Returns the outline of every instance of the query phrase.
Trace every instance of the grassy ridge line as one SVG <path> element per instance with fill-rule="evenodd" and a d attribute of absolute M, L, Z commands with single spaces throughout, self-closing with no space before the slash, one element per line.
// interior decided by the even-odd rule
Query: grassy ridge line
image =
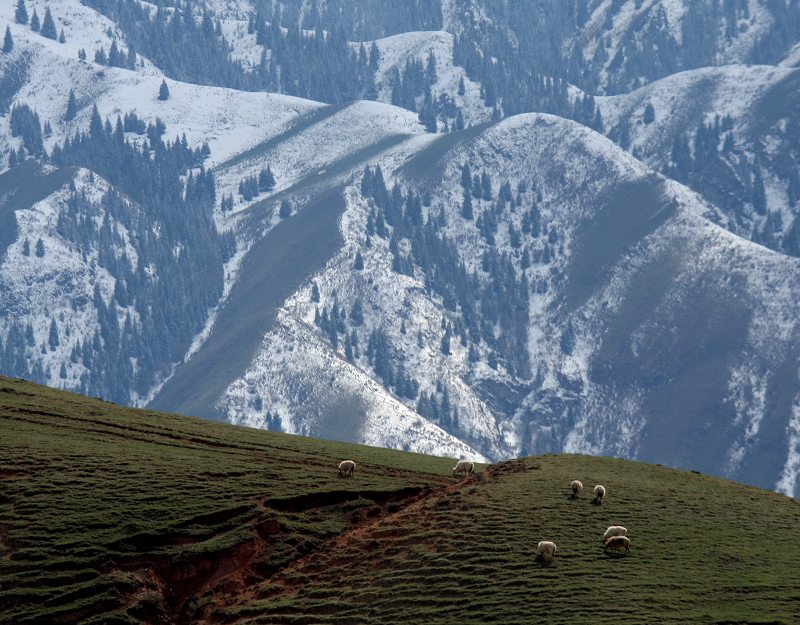
<path fill-rule="evenodd" d="M 237 570 L 260 579 L 389 505 L 392 497 L 404 497 L 442 484 L 452 465 L 449 460 L 340 443 L 330 443 L 127 408 L 0 377 L 0 623 L 103 623 L 176 622 L 182 611 L 191 615 L 190 597 Z M 343 457 L 355 457 L 359 464 L 357 480 L 338 479 L 335 466 Z"/>
<path fill-rule="evenodd" d="M 271 579 L 252 588 L 241 602 L 220 604 L 208 622 L 247 625 L 274 623 L 372 623 L 379 624 L 438 623 L 659 624 L 800 624 L 800 586 L 797 582 L 797 531 L 800 527 L 800 503 L 781 495 L 693 473 L 614 459 L 559 455 L 498 464 L 454 488 L 439 491 L 365 527 L 343 534 L 326 550 L 292 563 Z M 600 538 L 607 525 L 625 524 L 633 543 L 631 556 L 604 554 Z M 591 494 L 576 501 L 569 498 L 569 482 L 578 477 L 588 486 L 600 481 L 608 487 L 608 499 L 600 506 L 591 505 Z M 557 562 L 552 565 L 534 563 L 537 541 L 551 539 L 559 545 Z"/>
<path fill-rule="evenodd" d="M 467 480 L 452 482 L 452 460 L 239 428 L 211 422 L 126 408 L 0 377 L 0 623 L 177 624 L 350 623 L 559 623 L 570 624 L 707 623 L 800 624 L 800 587 L 797 583 L 799 502 L 777 494 L 689 472 L 607 458 L 550 455 L 494 465 Z M 631 556 L 604 555 L 599 537 L 610 524 L 625 524 L 633 541 Z M 607 485 L 608 497 L 602 506 L 569 499 L 569 482 L 574 479 Z M 536 543 L 546 538 L 559 544 L 558 561 L 551 566 L 534 563 Z M 337 478 L 335 464 L 345 456 L 360 462 L 354 479 Z"/>

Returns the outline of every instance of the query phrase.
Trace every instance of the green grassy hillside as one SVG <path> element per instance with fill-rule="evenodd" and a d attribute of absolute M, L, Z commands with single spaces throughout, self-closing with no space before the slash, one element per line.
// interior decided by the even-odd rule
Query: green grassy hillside
<path fill-rule="evenodd" d="M 232 427 L 216 423 L 129 409 L 0 377 L 0 624 L 115 623 L 382 623 L 800 623 L 799 543 L 800 503 L 780 495 L 692 473 L 617 460 L 577 456 L 544 456 L 494 465 L 463 481 L 450 478 L 451 460 Z M 604 555 L 599 538 L 608 524 L 625 524 L 633 542 L 629 556 Z M 609 496 L 602 506 L 568 498 L 569 481 L 606 484 Z M 551 539 L 559 545 L 557 561 L 551 565 L 534 562 L 537 541 Z M 335 465 L 346 456 L 359 462 L 355 478 L 338 478 Z"/>

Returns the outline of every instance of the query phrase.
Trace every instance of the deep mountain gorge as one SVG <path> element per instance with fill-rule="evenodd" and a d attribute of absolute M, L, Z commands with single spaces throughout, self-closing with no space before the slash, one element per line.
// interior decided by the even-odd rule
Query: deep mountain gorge
<path fill-rule="evenodd" d="M 492 461 L 537 453 L 568 451 L 626 457 L 709 472 L 791 494 L 800 495 L 800 0 L 336 0 L 16 0 L 1 5 L 0 103 L 0 372 L 110 400 L 292 433 Z"/>

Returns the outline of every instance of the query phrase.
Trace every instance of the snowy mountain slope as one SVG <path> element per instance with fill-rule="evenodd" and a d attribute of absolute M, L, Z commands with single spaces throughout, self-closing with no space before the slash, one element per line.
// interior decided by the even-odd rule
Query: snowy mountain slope
<path fill-rule="evenodd" d="M 485 461 L 485 456 L 416 413 L 364 372 L 320 341 L 314 328 L 281 310 L 276 328 L 264 337 L 265 348 L 261 350 L 246 374 L 228 387 L 220 407 L 232 423 L 272 429 L 335 440 L 360 441 L 366 444 L 431 454 Z"/>
<path fill-rule="evenodd" d="M 787 66 L 734 66 L 694 70 L 676 74 L 625 95 L 596 99 L 605 119 L 607 133 L 651 167 L 686 182 L 719 209 L 718 221 L 734 232 L 775 249 L 798 255 L 798 195 L 800 188 L 795 120 L 800 107 L 800 72 Z M 756 175 L 763 180 L 763 198 L 754 197 Z M 709 128 L 705 142 L 697 134 L 704 123 Z M 645 108 L 652 106 L 653 119 L 646 119 Z M 687 157 L 680 155 L 680 142 L 684 142 Z"/>
<path fill-rule="evenodd" d="M 444 158 L 426 160 L 406 168 L 414 173 L 403 184 L 432 194 L 431 211 L 444 210 L 448 226 L 444 229 L 457 246 L 463 263 L 476 268 L 483 279 L 477 262 L 491 248 L 460 215 L 460 166 L 469 161 L 474 171 L 488 171 L 494 180 L 526 181 L 542 196 L 536 201 L 546 230 L 555 233 L 558 242 L 549 261 L 540 260 L 524 270 L 530 286 L 528 338 L 530 375 L 512 374 L 503 363 L 486 367 L 487 344 L 476 344 L 482 357 L 471 363 L 467 348 L 454 344 L 445 356 L 438 348 L 444 335 L 441 319 L 458 325 L 459 311 L 450 312 L 420 277 L 396 274 L 387 242 L 374 236 L 369 247 L 364 246 L 371 205 L 351 189 L 341 226 L 347 243 L 336 261 L 315 278 L 321 301 L 314 303 L 308 286 L 283 308 L 292 315 L 294 324 L 311 324 L 320 307 L 348 310 L 363 301 L 363 325 L 347 325 L 347 334 L 356 329 L 361 353 L 348 359 L 378 378 L 364 354 L 368 336 L 376 328 L 388 339 L 393 365 L 410 370 L 422 393 L 446 387 L 450 405 L 457 408 L 457 426 L 449 429 L 491 458 L 564 449 L 619 455 L 700 468 L 773 487 L 792 463 L 784 436 L 799 387 L 781 372 L 797 353 L 800 263 L 739 239 L 707 221 L 702 215 L 710 210 L 689 190 L 648 173 L 647 169 L 605 139 L 577 125 L 551 116 L 516 116 L 476 134 L 475 138 L 454 142 Z M 263 419 L 245 398 L 274 392 L 280 406 L 287 395 L 268 390 L 286 387 L 287 369 L 316 402 L 323 392 L 313 366 L 308 374 L 302 372 L 314 360 L 305 349 L 293 354 L 285 334 L 292 317 L 284 317 L 285 327 L 269 335 L 249 373 L 229 388 L 223 404 L 233 419 Z M 521 272 L 521 256 L 529 249 L 534 257 L 547 238 L 528 238 L 514 251 L 505 241 L 504 223 L 519 227 L 525 211 L 507 206 L 501 216 L 498 247 L 511 251 L 512 264 Z M 353 270 L 351 259 L 359 249 L 364 255 L 364 270 Z M 481 201 L 475 215 L 492 205 Z M 421 164 L 429 177 L 416 175 Z M 338 341 L 339 355 L 348 344 Z"/>
<path fill-rule="evenodd" d="M 528 174 L 542 195 L 541 214 L 555 228 L 564 248 L 548 267 L 534 266 L 526 271 L 547 285 L 531 297 L 530 349 L 534 387 L 514 415 L 526 451 L 561 448 L 625 455 L 686 466 L 690 464 L 774 486 L 788 458 L 782 436 L 791 418 L 791 404 L 798 391 L 797 380 L 781 372 L 797 355 L 800 263 L 745 242 L 700 217 L 708 209 L 687 189 L 651 176 L 637 162 L 587 130 L 555 118 L 519 116 L 487 130 L 466 155 L 453 155 L 434 191 L 434 205 L 440 197 L 447 208 L 456 206 L 458 170 L 462 159 L 514 183 Z M 740 386 L 760 384 L 768 397 L 787 397 L 777 406 Z M 708 430 L 676 427 L 678 417 L 699 419 Z M 459 250 L 480 243 L 470 229 L 459 235 Z M 758 422 L 773 428 L 759 437 Z M 684 398 L 678 411 L 668 405 L 679 397 Z M 582 416 L 569 427 L 570 413 Z M 465 259 L 478 257 L 479 252 L 464 253 Z M 709 401 L 718 407 L 710 417 Z"/>
<path fill-rule="evenodd" d="M 197 146 L 207 141 L 211 149 L 211 164 L 220 163 L 279 132 L 301 114 L 309 112 L 322 105 L 306 100 L 274 94 L 242 92 L 229 89 L 188 84 L 166 79 L 171 93 L 168 101 L 158 101 L 159 86 L 164 78 L 160 71 L 149 66 L 136 71 L 101 66 L 64 53 L 60 44 L 42 37 L 19 25 L 15 25 L 15 48 L 12 59 L 3 59 L 4 66 L 24 61 L 27 71 L 25 84 L 15 95 L 11 105 L 28 104 L 46 121 L 52 122 L 53 134 L 44 146 L 48 149 L 76 131 L 88 127 L 93 105 L 97 105 L 102 117 L 115 118 L 134 111 L 148 124 L 160 117 L 167 127 L 167 138 L 185 135 L 190 145 Z M 78 95 L 78 112 L 74 120 L 68 122 L 64 120 L 70 88 Z M 3 136 L 9 137 L 7 117 L 0 125 Z"/>
<path fill-rule="evenodd" d="M 422 134 L 424 130 L 414 113 L 400 108 L 368 101 L 359 101 L 346 105 L 330 106 L 316 114 L 304 118 L 267 142 L 240 154 L 216 169 L 221 194 L 229 193 L 234 196 L 234 212 L 248 205 L 238 194 L 237 189 L 240 180 L 248 176 L 257 175 L 260 170 L 269 165 L 276 179 L 275 193 L 287 189 L 305 177 L 324 175 L 330 166 L 344 158 L 392 136 Z"/>
<path fill-rule="evenodd" d="M 430 90 L 434 98 L 444 95 L 452 97 L 462 112 L 466 126 L 487 121 L 491 116 L 492 110 L 484 105 L 480 93 L 480 86 L 468 78 L 462 68 L 455 66 L 453 59 L 453 35 L 445 31 L 409 32 L 374 41 L 380 52 L 380 59 L 375 81 L 379 89 L 379 100 L 390 103 L 392 100 L 392 70 L 402 71 L 408 61 L 415 60 L 425 65 L 431 53 L 436 57 L 436 81 Z M 464 81 L 464 94 L 460 95 L 458 91 L 460 79 Z M 368 49 L 373 42 L 364 42 L 364 46 Z"/>
<path fill-rule="evenodd" d="M 621 73 L 629 63 L 635 63 L 634 54 L 642 50 L 655 37 L 661 46 L 669 46 L 668 50 L 654 51 L 664 63 L 675 63 L 671 70 L 681 69 L 682 61 L 688 67 L 699 59 L 681 58 L 681 50 L 690 50 L 694 43 L 683 38 L 701 14 L 684 2 L 652 0 L 648 2 L 632 1 L 613 3 L 596 2 L 573 46 L 581 41 L 583 61 L 598 60 L 600 84 L 609 86 L 620 80 L 615 74 Z M 775 18 L 759 1 L 748 1 L 724 14 L 719 10 L 706 24 L 706 48 L 700 50 L 705 65 L 721 65 L 745 61 L 751 54 L 755 46 L 771 27 Z"/>
<path fill-rule="evenodd" d="M 223 414 L 233 422 L 350 440 L 433 453 L 479 458 L 484 456 L 413 412 L 364 374 L 333 354 L 324 344 L 310 342 L 307 327 L 284 317 L 279 311 L 285 298 L 333 255 L 340 245 L 336 225 L 340 209 L 339 188 L 320 192 L 294 216 L 270 229 L 247 253 L 233 287 L 204 343 L 160 390 L 150 406 L 208 416 Z M 267 388 L 258 385 L 265 368 L 282 378 L 272 377 Z M 385 150 L 390 146 L 385 140 L 376 142 L 378 149 Z M 313 176 L 310 182 L 318 188 L 326 183 Z M 219 402 L 221 392 L 230 384 L 223 402 Z M 386 111 L 392 109 L 378 104 L 376 109 Z M 349 167 L 363 165 L 363 161 L 355 161 Z M 395 142 L 406 140 L 401 134 Z M 268 349 L 258 347 L 263 341 Z"/>
<path fill-rule="evenodd" d="M 121 273 L 100 260 L 104 254 L 97 239 L 89 246 L 84 238 L 76 241 L 61 225 L 64 215 L 79 209 L 70 205 L 70 197 L 75 193 L 82 194 L 91 202 L 99 202 L 110 186 L 85 169 L 66 168 L 61 170 L 43 171 L 38 182 L 47 188 L 41 199 L 24 197 L 24 189 L 10 195 L 12 206 L 27 206 L 16 210 L 16 238 L 5 251 L 0 269 L 0 284 L 5 310 L 13 313 L 0 318 L 0 334 L 5 337 L 6 349 L 12 348 L 13 333 L 23 330 L 25 335 L 20 347 L 30 370 L 39 372 L 48 385 L 65 388 L 80 388 L 88 373 L 89 364 L 80 357 L 82 345 L 91 345 L 101 324 L 96 300 L 98 296 L 113 307 L 115 284 Z M 122 244 L 115 252 L 115 261 L 135 268 L 139 261 L 139 253 L 133 244 L 129 228 L 103 211 L 85 215 L 98 225 L 109 227 Z M 137 324 L 138 314 L 133 305 L 115 308 L 114 314 L 122 323 L 127 317 Z M 36 167 L 31 163 L 4 174 L 2 178 L 23 175 L 24 185 L 33 182 L 29 176 Z M 133 222 L 139 208 L 130 203 Z"/>

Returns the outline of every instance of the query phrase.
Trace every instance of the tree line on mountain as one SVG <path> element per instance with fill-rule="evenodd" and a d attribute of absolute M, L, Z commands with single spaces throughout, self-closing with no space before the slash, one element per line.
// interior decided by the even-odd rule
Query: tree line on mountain
<path fill-rule="evenodd" d="M 253 3 L 258 11 L 268 15 L 276 6 L 280 11 L 280 22 L 285 25 L 296 24 L 304 29 L 310 31 L 320 27 L 326 30 L 337 30 L 343 32 L 349 41 L 369 41 L 400 33 L 412 31 L 432 31 L 441 30 L 443 26 L 443 18 L 440 0 L 403 0 L 399 2 L 388 2 L 384 0 L 358 0 L 354 2 L 342 2 L 332 3 L 327 0 L 283 0 L 279 4 L 269 0 L 254 0 Z"/>
<path fill-rule="evenodd" d="M 313 30 L 304 30 L 299 22 L 285 22 L 286 9 L 262 2 L 249 18 L 247 30 L 263 48 L 261 56 L 251 69 L 232 59 L 232 48 L 223 35 L 220 23 L 207 11 L 189 0 L 177 1 L 169 7 L 160 4 L 154 14 L 142 5 L 116 0 L 87 0 L 88 4 L 117 22 L 132 46 L 157 64 L 167 75 L 179 80 L 251 90 L 266 90 L 332 103 L 378 98 L 375 80 L 380 54 L 376 46 L 350 46 L 346 32 L 335 25 L 323 31 L 321 18 L 312 17 L 302 25 L 314 24 Z M 468 37 L 456 38 L 455 63 L 463 66 L 470 77 L 480 82 L 485 106 L 494 109 L 494 118 L 529 111 L 539 111 L 562 115 L 602 130 L 602 119 L 591 95 L 571 100 L 564 80 L 537 73 L 510 51 L 499 59 L 490 62 L 483 49 Z M 455 100 L 455 94 L 432 95 L 431 88 L 436 81 L 435 58 L 432 54 L 424 61 L 409 59 L 402 68 L 394 68 L 388 77 L 392 103 L 419 113 L 420 120 L 429 131 L 464 128 L 464 117 Z M 458 92 L 463 96 L 463 83 Z"/>
<path fill-rule="evenodd" d="M 96 309 L 98 327 L 90 340 L 74 344 L 70 354 L 70 362 L 84 365 L 79 380 L 70 380 L 73 390 L 122 402 L 130 402 L 131 392 L 146 393 L 173 362 L 181 359 L 190 341 L 205 324 L 208 309 L 216 303 L 222 291 L 222 265 L 236 247 L 230 234 L 218 234 L 212 216 L 216 195 L 214 174 L 202 166 L 209 147 L 189 148 L 185 136 L 164 142 L 165 126 L 161 120 L 147 125 L 132 112 L 117 118 L 115 123 L 101 118 L 95 106 L 88 131 L 78 133 L 53 148 L 50 160 L 55 166 L 81 166 L 103 176 L 112 186 L 99 201 L 74 188 L 67 201 L 67 210 L 59 212 L 57 232 L 85 256 L 95 253 L 97 266 L 108 271 L 115 280 L 111 297 L 96 287 L 91 305 Z M 0 364 L 5 372 L 46 382 L 51 374 L 35 352 L 41 346 L 31 345 L 31 332 L 18 323 L 12 323 L 4 343 L 0 347 Z M 41 349 L 53 350 L 53 336 L 69 325 L 68 320 L 53 318 L 50 344 Z M 38 115 L 29 110 L 15 116 L 29 127 L 35 127 Z M 43 257 L 48 253 L 42 240 L 36 242 L 35 255 Z M 143 140 L 134 142 L 126 138 L 126 131 L 147 135 Z M 136 249 L 135 263 L 123 250 Z M 76 311 L 90 302 L 75 300 Z M 63 364 L 59 375 L 64 379 L 68 372 Z M 175 297 L 176 293 L 192 293 L 192 297 Z"/>
<path fill-rule="evenodd" d="M 537 193 L 522 182 L 514 191 L 508 181 L 501 183 L 497 192 L 488 172 L 472 173 L 466 164 L 462 172 L 462 191 L 473 210 L 459 227 L 477 228 L 484 243 L 479 268 L 469 270 L 456 245 L 447 235 L 447 218 L 444 211 L 432 205 L 429 197 L 403 191 L 399 186 L 387 189 L 380 167 L 366 167 L 361 182 L 361 193 L 370 200 L 365 247 L 369 250 L 378 238 L 385 240 L 391 253 L 393 271 L 415 277 L 423 282 L 430 295 L 441 300 L 446 313 L 441 321 L 442 339 L 439 349 L 443 355 L 450 356 L 457 341 L 466 352 L 470 363 L 484 358 L 491 368 L 503 367 L 512 375 L 528 375 L 530 368 L 526 346 L 530 289 L 525 270 L 535 263 L 548 264 L 560 251 L 560 238 L 555 229 L 546 225 L 537 207 Z M 402 354 L 379 323 L 366 331 L 364 302 L 358 297 L 347 311 L 334 295 L 332 305 L 317 306 L 315 322 L 334 349 L 342 350 L 346 358 L 369 365 L 386 386 L 398 395 L 416 403 L 417 411 L 451 431 L 458 426 L 458 411 L 450 403 L 444 387 L 431 394 L 421 393 L 419 382 L 402 365 Z M 363 254 L 358 250 L 353 266 L 355 272 L 364 268 Z M 313 284 L 311 297 L 313 302 L 320 302 L 319 289 Z M 403 321 L 399 332 L 406 335 L 407 329 Z M 423 348 L 423 336 L 417 336 L 417 343 Z M 535 282 L 536 289 L 547 288 Z"/>
<path fill-rule="evenodd" d="M 586 0 L 540 0 L 536 3 L 484 0 L 481 4 L 486 20 L 466 11 L 458 14 L 460 37 L 479 49 L 479 57 L 498 66 L 500 82 L 507 76 L 519 75 L 526 82 L 525 73 L 530 72 L 562 80 L 577 86 L 587 93 L 597 93 L 602 88 L 606 94 L 623 93 L 668 75 L 684 70 L 719 64 L 725 50 L 736 36 L 747 38 L 754 26 L 749 0 L 686 0 L 682 3 L 685 10 L 676 29 L 665 2 L 646 3 L 636 0 L 631 8 L 640 13 L 631 21 L 630 28 L 620 28 L 618 17 L 626 13 L 627 0 L 611 0 L 605 4 Z M 758 32 L 752 48 L 742 60 L 747 63 L 774 64 L 783 59 L 800 37 L 800 7 L 797 0 L 764 0 L 759 8 L 767 12 L 766 27 Z M 490 92 L 498 87 L 496 79 L 493 85 L 486 85 Z M 514 106 L 504 111 L 509 115 Z"/>
<path fill-rule="evenodd" d="M 700 123 L 695 129 L 676 134 L 671 147 L 670 161 L 663 169 L 664 173 L 704 195 L 736 220 L 736 227 L 749 231 L 753 241 L 794 256 L 800 256 L 800 220 L 795 219 L 785 233 L 782 213 L 778 210 L 769 211 L 764 177 L 766 164 L 772 157 L 757 145 L 752 156 L 735 142 L 733 130 L 734 121 L 730 116 L 718 117 L 713 121 Z M 794 161 L 799 156 L 788 153 L 778 157 L 780 163 L 771 163 L 770 167 L 786 191 L 789 207 L 795 210 L 800 202 L 800 171 Z M 787 129 L 789 137 L 794 130 Z"/>

